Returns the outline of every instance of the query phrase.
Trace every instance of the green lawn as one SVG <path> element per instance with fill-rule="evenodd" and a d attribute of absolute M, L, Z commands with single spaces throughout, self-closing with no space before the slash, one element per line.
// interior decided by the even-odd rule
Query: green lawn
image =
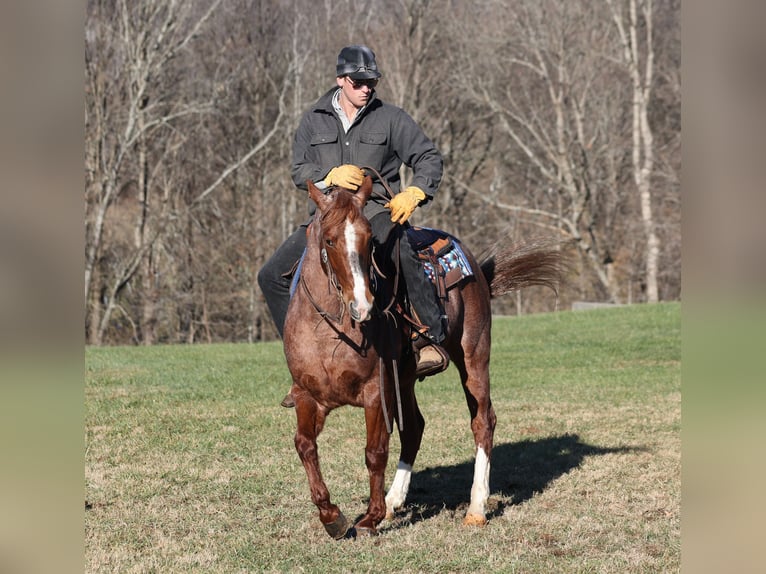
<path fill-rule="evenodd" d="M 680 570 L 681 383 L 680 304 L 662 304 L 495 319 L 493 328 L 492 395 L 498 419 L 491 477 L 490 523 L 474 530 L 461 525 L 471 486 L 473 449 L 467 410 L 455 368 L 417 384 L 426 430 L 405 509 L 381 526 L 379 537 L 335 542 L 325 534 L 309 496 L 306 477 L 293 446 L 294 412 L 277 405 L 290 385 L 280 344 L 90 348 L 86 350 L 86 568 L 88 572 L 476 572 L 572 573 L 581 572 L 676 572 Z M 364 512 L 368 493 L 362 410 L 346 408 L 333 412 L 319 441 L 323 471 L 334 500 L 351 520 Z M 387 478 L 390 483 L 400 447 L 394 434 Z"/>

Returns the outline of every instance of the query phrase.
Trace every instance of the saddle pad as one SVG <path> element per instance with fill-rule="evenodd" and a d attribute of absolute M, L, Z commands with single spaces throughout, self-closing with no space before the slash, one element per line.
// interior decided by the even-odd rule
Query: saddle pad
<path fill-rule="evenodd" d="M 292 275 L 292 278 L 289 291 L 289 297 L 292 298 L 298 283 L 303 262 L 306 255 L 306 249 L 304 249 L 303 253 L 300 258 L 293 270 L 291 271 Z"/>
<path fill-rule="evenodd" d="M 445 232 L 428 228 L 420 228 L 412 227 L 407 230 L 408 237 L 414 249 L 423 254 L 421 258 L 426 275 L 432 283 L 437 283 L 437 275 L 429 248 L 437 242 L 441 244 L 440 240 L 449 239 L 447 245 L 438 249 L 434 256 L 440 267 L 439 274 L 444 276 L 447 290 L 464 278 L 474 275 L 472 269 L 465 254 L 461 248 L 458 240 Z"/>

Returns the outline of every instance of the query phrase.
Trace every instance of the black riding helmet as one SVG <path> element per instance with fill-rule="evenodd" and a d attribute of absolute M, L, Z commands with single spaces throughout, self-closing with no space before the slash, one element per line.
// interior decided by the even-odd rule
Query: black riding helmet
<path fill-rule="evenodd" d="M 375 79 L 381 77 L 377 67 L 374 52 L 369 48 L 362 45 L 351 45 L 343 48 L 338 56 L 336 71 L 336 76 L 348 76 L 354 80 L 358 80 Z"/>

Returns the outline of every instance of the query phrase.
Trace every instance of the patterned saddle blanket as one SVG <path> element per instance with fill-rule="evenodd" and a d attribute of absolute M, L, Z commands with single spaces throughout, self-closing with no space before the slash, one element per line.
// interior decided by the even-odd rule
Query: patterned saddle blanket
<path fill-rule="evenodd" d="M 443 231 L 424 227 L 411 227 L 406 230 L 408 238 L 413 248 L 418 254 L 423 264 L 425 274 L 436 287 L 440 296 L 444 297 L 447 290 L 454 286 L 463 279 L 473 275 L 473 270 L 457 238 Z"/>

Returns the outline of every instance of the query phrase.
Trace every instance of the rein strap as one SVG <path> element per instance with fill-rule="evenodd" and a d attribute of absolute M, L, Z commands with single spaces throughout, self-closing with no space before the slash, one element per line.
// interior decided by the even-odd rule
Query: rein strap
<path fill-rule="evenodd" d="M 337 323 L 341 323 L 344 315 L 345 306 L 343 305 L 341 299 L 340 312 L 337 314 L 331 314 L 323 309 L 317 302 L 312 295 L 306 283 L 303 275 L 302 274 L 299 281 L 308 299 L 319 315 L 323 317 L 324 319 L 333 321 Z M 329 285 L 332 285 L 331 281 Z"/>

